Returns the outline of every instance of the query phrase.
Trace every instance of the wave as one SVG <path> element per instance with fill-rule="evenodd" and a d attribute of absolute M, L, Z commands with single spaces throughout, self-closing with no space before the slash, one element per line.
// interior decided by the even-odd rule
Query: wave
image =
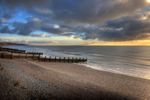
<path fill-rule="evenodd" d="M 131 73 L 118 70 L 119 71 L 111 69 L 109 69 L 111 68 L 107 69 L 102 66 L 94 64 L 80 64 L 82 63 L 76 65 L 78 65 L 84 66 L 85 67 L 90 68 L 94 70 L 107 72 L 117 74 L 128 76 L 133 77 L 139 78 L 146 79 L 150 80 L 150 73 L 148 72 L 142 73 L 144 74 L 140 73 L 142 74 L 138 73 Z M 134 71 L 134 69 L 130 69 L 128 70 Z"/>

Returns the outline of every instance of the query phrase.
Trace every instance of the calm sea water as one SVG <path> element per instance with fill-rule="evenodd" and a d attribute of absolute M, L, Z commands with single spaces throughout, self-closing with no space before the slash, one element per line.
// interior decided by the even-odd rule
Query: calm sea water
<path fill-rule="evenodd" d="M 90 67 L 98 70 L 102 70 L 111 72 L 116 73 L 128 75 L 142 78 L 149 79 L 150 79 L 150 47 L 99 47 L 93 46 L 95 47 L 85 46 L 8 46 L 11 48 L 16 48 L 25 50 L 29 51 L 42 52 L 44 53 L 44 56 L 49 56 L 68 57 L 87 57 L 88 59 L 88 60 L 87 64 L 83 64 L 87 66 L 85 67 Z"/>

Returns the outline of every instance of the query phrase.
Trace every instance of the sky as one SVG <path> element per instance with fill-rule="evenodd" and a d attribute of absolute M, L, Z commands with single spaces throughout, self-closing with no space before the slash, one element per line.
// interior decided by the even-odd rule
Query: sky
<path fill-rule="evenodd" d="M 0 42 L 10 42 L 30 44 L 37 45 L 112 45 L 145 45 L 150 45 L 150 0 L 0 0 Z"/>

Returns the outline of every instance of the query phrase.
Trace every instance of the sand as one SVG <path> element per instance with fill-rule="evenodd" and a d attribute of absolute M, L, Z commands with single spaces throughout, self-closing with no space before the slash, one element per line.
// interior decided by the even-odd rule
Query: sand
<path fill-rule="evenodd" d="M 0 100 L 150 100 L 150 81 L 148 80 L 134 77 L 117 74 L 112 73 L 103 71 L 100 71 L 88 68 L 84 66 L 73 64 L 61 63 L 43 62 L 39 62 L 30 60 L 22 59 L 14 59 L 12 60 L 0 59 Z"/>

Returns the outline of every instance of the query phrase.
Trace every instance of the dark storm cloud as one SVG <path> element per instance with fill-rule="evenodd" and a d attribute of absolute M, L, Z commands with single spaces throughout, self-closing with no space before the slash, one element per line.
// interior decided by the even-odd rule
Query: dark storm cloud
<path fill-rule="evenodd" d="M 52 8 L 55 12 L 56 19 L 57 18 L 68 20 L 69 19 L 73 21 L 76 20 L 87 22 L 96 22 L 103 21 L 109 19 L 115 18 L 119 16 L 127 15 L 144 6 L 145 6 L 145 1 L 143 0 L 52 0 Z"/>
<path fill-rule="evenodd" d="M 88 21 L 96 22 L 105 20 L 115 18 L 119 16 L 125 15 L 129 14 L 134 11 L 145 6 L 145 1 L 143 0 L 0 0 L 0 1 L 2 4 L 7 6 L 8 5 L 16 7 L 18 6 L 22 6 L 28 9 L 34 13 L 40 14 L 41 13 L 43 14 L 44 11 L 49 9 L 49 10 L 53 12 L 53 17 L 57 19 L 73 21 L 79 21 L 90 22 Z M 36 10 L 39 8 L 41 10 Z"/>
<path fill-rule="evenodd" d="M 5 5 L 5 4 L 13 7 L 14 6 L 19 5 L 30 6 L 39 4 L 43 3 L 42 4 L 47 2 L 50 0 L 0 0 L 0 3 Z"/>
<path fill-rule="evenodd" d="M 145 22 L 138 19 L 134 17 L 133 13 L 135 13 L 137 10 L 142 9 L 146 6 L 145 0 L 0 0 L 0 33 L 8 33 L 22 35 L 26 35 L 31 36 L 31 33 L 35 31 L 39 30 L 59 35 L 64 35 L 68 36 L 71 35 L 75 35 L 76 37 L 80 37 L 84 39 L 97 39 L 110 41 L 113 40 L 126 40 L 141 39 L 147 37 L 146 33 L 150 32 L 149 26 L 149 22 Z M 61 27 L 58 28 L 53 25 L 57 24 Z M 123 18 L 124 16 L 133 16 L 133 17 L 129 17 Z M 108 20 L 113 20 L 111 21 Z"/>
<path fill-rule="evenodd" d="M 115 20 L 114 20 L 107 22 L 108 23 L 104 26 L 99 28 L 100 29 L 96 29 L 94 30 L 98 30 L 91 34 L 92 33 L 88 32 L 87 33 L 84 38 L 85 39 L 97 39 L 109 41 L 118 41 L 135 40 L 147 38 L 150 34 L 149 35 L 150 31 L 150 22 L 146 21 L 144 21 L 137 19 L 129 17 L 125 17 L 127 18 L 123 18 Z"/>

